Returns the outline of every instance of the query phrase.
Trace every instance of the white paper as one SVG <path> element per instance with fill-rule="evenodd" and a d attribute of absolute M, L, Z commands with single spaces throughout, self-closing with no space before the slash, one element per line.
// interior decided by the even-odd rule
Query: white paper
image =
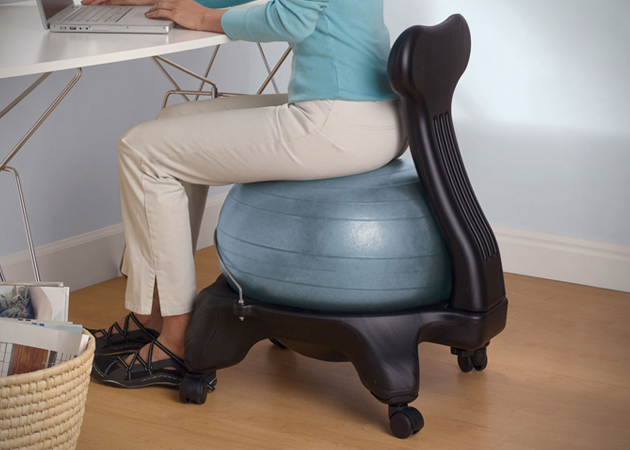
<path fill-rule="evenodd" d="M 0 319 L 0 342 L 11 344 L 18 344 L 43 349 L 74 356 L 78 354 L 81 347 L 82 334 L 46 327 L 32 325 L 28 323 L 9 319 Z"/>
<path fill-rule="evenodd" d="M 26 296 L 30 301 L 29 305 L 33 310 L 30 316 L 22 316 L 19 318 L 26 318 L 44 321 L 67 321 L 68 315 L 69 291 L 69 287 L 47 285 L 32 283 L 16 283 L 10 284 L 4 283 L 0 285 L 0 300 L 4 300 L 13 297 L 13 289 L 26 286 L 27 292 Z"/>

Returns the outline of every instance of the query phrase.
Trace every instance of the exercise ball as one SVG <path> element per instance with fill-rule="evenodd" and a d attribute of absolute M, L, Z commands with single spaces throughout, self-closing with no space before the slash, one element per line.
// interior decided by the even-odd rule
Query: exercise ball
<path fill-rule="evenodd" d="M 264 182 L 235 185 L 229 193 L 222 208 L 218 224 L 216 244 L 223 260 L 222 271 L 226 268 L 242 288 L 245 296 L 263 302 L 310 310 L 358 313 L 389 312 L 435 303 L 449 298 L 451 286 L 450 261 L 444 240 L 427 203 L 414 165 L 410 160 L 398 159 L 379 169 L 358 175 L 321 180 Z"/>

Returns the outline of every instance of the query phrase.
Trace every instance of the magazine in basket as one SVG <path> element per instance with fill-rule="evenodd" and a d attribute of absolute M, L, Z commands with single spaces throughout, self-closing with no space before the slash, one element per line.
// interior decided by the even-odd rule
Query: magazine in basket
<path fill-rule="evenodd" d="M 82 334 L 82 326 L 67 321 L 68 316 L 69 288 L 59 283 L 4 283 L 0 284 L 0 376 L 6 376 L 29 372 L 53 366 L 78 356 L 87 344 L 87 337 Z"/>

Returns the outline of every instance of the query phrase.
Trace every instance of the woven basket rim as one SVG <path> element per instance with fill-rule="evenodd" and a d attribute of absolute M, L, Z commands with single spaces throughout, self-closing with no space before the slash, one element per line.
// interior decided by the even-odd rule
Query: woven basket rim
<path fill-rule="evenodd" d="M 67 372 L 75 368 L 80 366 L 93 356 L 95 349 L 95 337 L 84 328 L 83 329 L 82 334 L 89 336 L 88 347 L 79 355 L 72 359 L 52 367 L 22 374 L 17 374 L 8 376 L 0 377 L 0 388 L 6 386 L 19 385 L 53 377 L 61 373 Z"/>

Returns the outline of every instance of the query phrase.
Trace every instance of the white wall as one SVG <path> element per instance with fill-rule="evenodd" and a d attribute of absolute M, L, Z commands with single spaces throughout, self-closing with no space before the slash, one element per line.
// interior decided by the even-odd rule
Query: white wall
<path fill-rule="evenodd" d="M 484 209 L 493 224 L 621 244 L 630 245 L 630 55 L 630 2 L 623 0 L 588 1 L 564 0 L 475 0 L 424 1 L 410 0 L 393 0 L 388 3 L 388 21 L 393 36 L 415 22 L 435 23 L 454 13 L 461 13 L 468 20 L 473 38 L 472 57 L 455 96 L 453 114 L 463 155 L 471 178 Z"/>
<path fill-rule="evenodd" d="M 387 22 L 393 37 L 409 25 L 437 23 L 456 11 L 467 18 L 473 37 L 472 59 L 457 91 L 453 110 L 460 146 L 478 196 L 491 224 L 630 246 L 630 130 L 630 26 L 630 3 L 624 0 L 587 1 L 583 0 L 385 0 Z M 80 82 L 12 164 L 21 172 L 37 245 L 46 244 L 119 223 L 115 145 L 118 135 L 134 124 L 154 117 L 169 85 L 149 59 L 86 69 Z M 224 47 L 211 74 L 222 90 L 253 92 L 264 70 L 253 44 L 237 43 Z M 6 154 L 72 73 L 66 72 L 55 74 L 0 123 L 0 154 Z M 0 175 L 0 258 L 26 248 L 10 175 Z M 0 108 L 33 80 L 29 78 L 0 80 Z M 211 49 L 176 55 L 172 59 L 201 72 Z M 274 45 L 272 53 L 279 56 L 283 47 Z M 288 74 L 286 68 L 280 75 L 285 87 Z"/>

